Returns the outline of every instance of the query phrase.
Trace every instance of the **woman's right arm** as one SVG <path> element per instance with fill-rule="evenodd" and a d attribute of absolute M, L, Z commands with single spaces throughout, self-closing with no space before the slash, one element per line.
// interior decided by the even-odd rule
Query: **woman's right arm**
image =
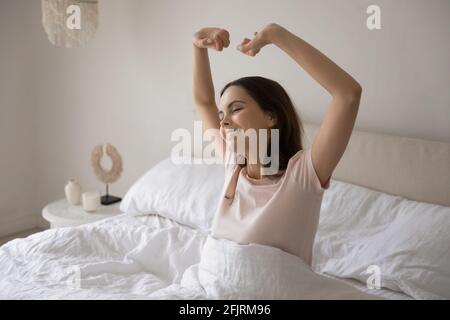
<path fill-rule="evenodd" d="M 223 159 L 224 152 L 225 148 L 224 143 L 219 134 L 220 126 L 220 121 L 217 106 L 215 102 L 215 95 L 208 54 L 208 49 L 212 49 L 220 51 L 229 46 L 229 34 L 226 30 L 218 28 L 203 28 L 194 34 L 193 39 L 194 58 L 193 75 L 193 95 L 196 112 L 203 123 L 204 130 L 212 129 L 216 129 L 212 139 L 215 146 L 216 155 Z"/>
<path fill-rule="evenodd" d="M 218 111 L 215 100 L 214 86 L 212 80 L 208 52 L 206 48 L 200 48 L 194 45 L 194 57 L 193 80 L 193 94 L 196 111 L 202 121 L 203 121 L 204 129 L 213 128 L 219 128 L 219 120 Z"/>

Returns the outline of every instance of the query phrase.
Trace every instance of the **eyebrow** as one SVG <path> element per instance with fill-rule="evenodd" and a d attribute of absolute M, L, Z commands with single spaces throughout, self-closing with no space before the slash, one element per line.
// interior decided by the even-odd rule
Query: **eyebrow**
<path fill-rule="evenodd" d="M 245 105 L 246 101 L 240 100 L 234 100 L 228 104 L 227 109 L 231 109 L 230 108 L 233 104 L 238 102 L 243 103 L 244 103 Z M 221 114 L 224 112 L 221 110 L 220 109 L 218 113 Z"/>

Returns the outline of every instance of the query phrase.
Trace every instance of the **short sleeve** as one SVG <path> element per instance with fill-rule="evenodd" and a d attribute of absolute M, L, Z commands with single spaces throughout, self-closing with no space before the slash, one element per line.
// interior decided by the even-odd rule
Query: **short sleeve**
<path fill-rule="evenodd" d="M 317 193 L 322 193 L 329 189 L 331 177 L 328 180 L 322 188 L 322 186 L 318 177 L 312 161 L 311 154 L 311 148 L 298 151 L 289 161 L 288 168 L 288 176 L 295 180 L 301 187 L 307 190 Z"/>

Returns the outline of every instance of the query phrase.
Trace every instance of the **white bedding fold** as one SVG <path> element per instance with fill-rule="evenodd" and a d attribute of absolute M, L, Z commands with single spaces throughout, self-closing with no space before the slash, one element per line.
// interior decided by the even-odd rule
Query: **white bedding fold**
<path fill-rule="evenodd" d="M 82 226 L 48 230 L 23 239 L 13 240 L 0 247 L 0 299 L 371 299 L 376 297 L 362 292 L 338 280 L 323 277 L 315 273 L 299 258 L 276 248 L 254 244 L 242 245 L 223 239 L 216 239 L 197 230 L 181 226 L 157 216 L 133 216 L 127 214 Z"/>
<path fill-rule="evenodd" d="M 276 248 L 257 244 L 243 245 L 224 239 L 218 239 L 208 236 L 204 246 L 199 264 L 192 266 L 196 270 L 191 274 L 196 274 L 196 279 L 209 297 L 213 299 L 378 299 L 377 297 L 363 293 L 341 281 L 322 276 L 313 272 L 309 266 L 298 257 Z M 181 285 L 188 283 L 184 277 Z"/>

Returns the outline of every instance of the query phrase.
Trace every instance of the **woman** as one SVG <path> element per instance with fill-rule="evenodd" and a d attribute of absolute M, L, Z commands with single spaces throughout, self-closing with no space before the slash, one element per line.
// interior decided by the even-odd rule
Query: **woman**
<path fill-rule="evenodd" d="M 313 245 L 318 223 L 323 194 L 329 187 L 332 174 L 345 150 L 352 132 L 358 111 L 362 89 L 358 82 L 318 50 L 280 25 L 272 23 L 255 33 L 253 39 L 244 38 L 236 49 L 253 58 L 266 45 L 272 44 L 281 49 L 331 94 L 331 101 L 319 130 L 310 148 L 305 151 L 301 143 L 302 127 L 290 98 L 282 87 L 274 81 L 261 77 L 245 77 L 229 83 L 221 90 L 219 109 L 216 105 L 207 49 L 221 51 L 230 45 L 229 34 L 226 30 L 218 28 L 203 28 L 193 35 L 194 54 L 193 94 L 197 113 L 203 122 L 204 129 L 218 129 L 214 139 L 216 154 L 225 160 L 226 175 L 224 193 L 213 221 L 211 236 L 218 238 L 225 238 L 243 244 L 254 243 L 276 247 L 299 257 L 311 266 Z M 233 163 L 226 156 L 229 143 L 227 133 L 236 129 L 245 130 L 279 129 L 279 174 L 263 175 L 261 161 L 249 163 L 250 150 L 245 145 L 244 163 Z"/>

